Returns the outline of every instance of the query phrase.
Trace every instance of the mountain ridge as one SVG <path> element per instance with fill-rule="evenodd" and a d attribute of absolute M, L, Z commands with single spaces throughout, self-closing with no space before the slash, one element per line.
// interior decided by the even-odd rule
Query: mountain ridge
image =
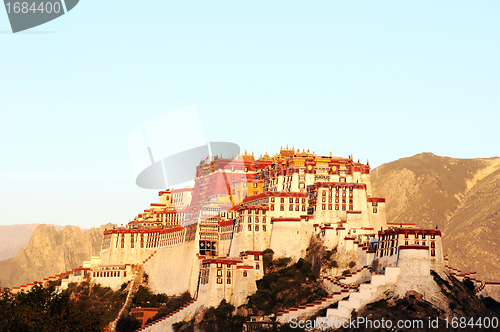
<path fill-rule="evenodd" d="M 500 234 L 500 157 L 468 159 L 461 159 L 437 156 L 431 153 L 422 153 L 411 157 L 403 158 L 380 166 L 372 170 L 371 174 L 373 195 L 386 198 L 388 222 L 407 222 L 416 223 L 418 227 L 427 228 L 437 227 L 443 231 L 443 249 L 450 257 L 450 265 L 465 271 L 476 271 L 480 280 L 500 280 L 500 243 L 498 234 Z"/>
<path fill-rule="evenodd" d="M 82 229 L 76 226 L 66 226 L 58 231 L 56 227 L 40 224 L 33 232 L 26 247 L 21 247 L 15 256 L 6 260 L 0 261 L 0 281 L 3 287 L 12 287 L 41 280 L 46 277 L 52 276 L 71 269 L 80 266 L 84 260 L 89 260 L 93 255 L 97 255 L 100 250 L 104 228 L 113 228 L 112 224 L 104 225 L 100 227 L 82 231 Z"/>

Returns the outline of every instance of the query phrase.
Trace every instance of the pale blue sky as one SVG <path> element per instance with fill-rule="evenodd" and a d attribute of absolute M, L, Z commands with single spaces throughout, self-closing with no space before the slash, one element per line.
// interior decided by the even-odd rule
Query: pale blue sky
<path fill-rule="evenodd" d="M 97 226 L 107 222 L 125 223 L 158 199 L 157 193 L 136 187 L 130 165 L 127 141 L 132 130 L 150 118 L 195 103 L 208 141 L 231 141 L 250 151 L 275 153 L 282 144 L 310 149 L 322 154 L 351 155 L 374 166 L 423 152 L 461 158 L 491 157 L 498 155 L 500 89 L 500 1 L 151 1 L 145 2 L 81 0 L 75 9 L 58 19 L 23 33 L 11 34 L 6 12 L 0 9 L 0 224 L 33 223 L 73 224 L 83 227 Z"/>

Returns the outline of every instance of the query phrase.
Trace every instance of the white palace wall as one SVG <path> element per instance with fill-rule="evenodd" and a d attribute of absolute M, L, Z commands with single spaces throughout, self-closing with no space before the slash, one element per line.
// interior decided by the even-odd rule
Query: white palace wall
<path fill-rule="evenodd" d="M 153 293 L 164 293 L 169 296 L 178 295 L 189 290 L 192 296 L 196 290 L 196 286 L 198 279 L 199 262 L 196 253 L 196 245 L 197 241 L 186 241 L 175 246 L 169 247 L 158 248 L 154 258 L 148 261 L 144 266 L 145 271 L 149 277 L 149 287 Z"/>

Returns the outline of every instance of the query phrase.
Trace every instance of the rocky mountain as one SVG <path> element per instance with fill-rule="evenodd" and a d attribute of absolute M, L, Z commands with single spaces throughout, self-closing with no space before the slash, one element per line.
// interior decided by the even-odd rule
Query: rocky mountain
<path fill-rule="evenodd" d="M 0 261 L 10 258 L 15 256 L 18 251 L 21 247 L 25 247 L 28 243 L 31 236 L 33 232 L 40 224 L 35 223 L 33 224 L 27 224 L 5 225 L 0 225 Z M 53 225 L 57 230 L 64 228 L 63 226 Z"/>
<path fill-rule="evenodd" d="M 432 228 L 439 227 L 443 233 L 443 251 L 449 254 L 450 264 L 454 267 L 467 272 L 477 271 L 479 279 L 487 281 L 500 281 L 500 158 L 496 157 L 485 159 L 459 159 L 437 156 L 431 153 L 423 153 L 415 156 L 384 164 L 372 170 L 371 176 L 373 196 L 386 198 L 387 216 L 388 222 L 412 222 L 423 228 Z"/>
<path fill-rule="evenodd" d="M 19 249 L 27 245 L 31 236 L 33 232 L 39 224 L 26 224 L 22 225 L 0 225 L 0 261 L 13 257 L 14 257 Z"/>
<path fill-rule="evenodd" d="M 99 254 L 101 245 L 104 228 L 111 228 L 114 226 L 110 224 L 84 231 L 78 227 L 74 226 L 67 226 L 58 231 L 55 226 L 48 226 L 42 223 L 33 232 L 26 247 L 21 248 L 14 257 L 0 261 L 0 282 L 2 287 L 12 287 L 17 286 L 35 281 L 39 281 L 46 277 L 61 273 L 81 265 L 84 260 L 89 260 L 91 256 Z"/>

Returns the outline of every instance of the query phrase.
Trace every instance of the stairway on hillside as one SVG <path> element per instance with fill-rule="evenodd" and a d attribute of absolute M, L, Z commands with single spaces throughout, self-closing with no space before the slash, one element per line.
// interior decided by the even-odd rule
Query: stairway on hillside
<path fill-rule="evenodd" d="M 149 260 L 155 255 L 157 251 L 154 251 L 150 256 L 143 261 L 140 265 L 138 264 L 132 277 L 132 280 L 129 286 L 129 289 L 126 300 L 124 304 L 120 310 L 115 320 L 110 323 L 110 331 L 115 332 L 117 323 L 123 313 L 126 309 L 130 308 L 132 301 L 133 297 L 137 291 L 142 281 L 144 274 L 144 264 Z"/>
<path fill-rule="evenodd" d="M 170 314 L 166 316 L 159 320 L 153 322 L 136 331 L 137 332 L 141 331 L 156 332 L 173 331 L 172 325 L 194 315 L 204 304 L 196 299 L 194 299 L 187 304 Z"/>
<path fill-rule="evenodd" d="M 369 283 L 364 283 L 360 285 L 358 290 L 350 293 L 348 299 L 339 301 L 337 308 L 328 309 L 326 317 L 318 317 L 317 319 L 320 324 L 324 323 L 327 324 L 330 322 L 338 320 L 342 321 L 349 318 L 353 310 L 358 310 L 367 304 L 372 302 L 382 294 L 381 288 L 396 282 L 398 278 L 400 268 L 396 267 L 386 267 L 385 274 L 379 274 L 373 275 Z"/>

